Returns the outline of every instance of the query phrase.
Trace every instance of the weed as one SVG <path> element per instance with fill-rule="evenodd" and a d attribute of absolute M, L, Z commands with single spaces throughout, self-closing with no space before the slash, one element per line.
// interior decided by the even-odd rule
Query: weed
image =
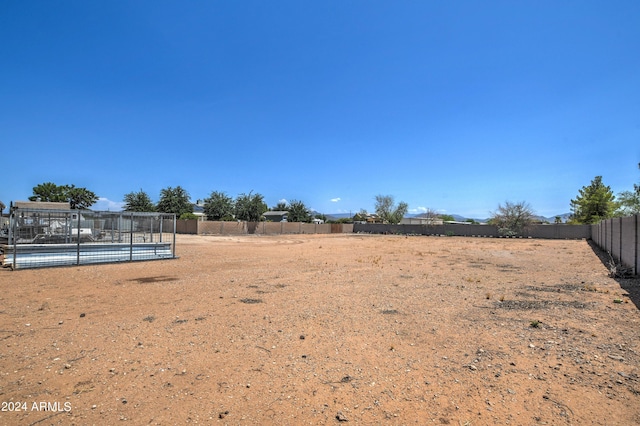
<path fill-rule="evenodd" d="M 540 322 L 536 320 L 534 320 L 530 322 L 530 327 L 535 328 L 539 328 L 540 324 Z"/>

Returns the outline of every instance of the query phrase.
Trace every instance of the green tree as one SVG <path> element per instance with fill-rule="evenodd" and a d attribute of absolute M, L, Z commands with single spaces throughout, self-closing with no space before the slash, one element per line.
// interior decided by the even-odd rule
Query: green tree
<path fill-rule="evenodd" d="M 29 201 L 60 202 L 69 202 L 72 209 L 87 209 L 98 201 L 98 196 L 93 192 L 85 188 L 74 187 L 76 185 L 57 185 L 51 182 L 46 182 L 33 187 L 33 195 L 29 197 Z"/>
<path fill-rule="evenodd" d="M 209 197 L 204 200 L 204 212 L 208 220 L 219 221 L 230 221 L 234 220 L 234 200 L 223 192 L 213 191 Z"/>
<path fill-rule="evenodd" d="M 148 194 L 141 189 L 139 192 L 132 192 L 125 195 L 123 200 L 125 203 L 124 210 L 134 212 L 151 212 L 155 211 L 155 206 Z"/>
<path fill-rule="evenodd" d="M 492 216 L 489 223 L 498 227 L 499 234 L 509 236 L 520 235 L 525 231 L 527 227 L 531 225 L 534 219 L 533 216 L 533 212 L 529 204 L 524 202 L 514 203 L 508 201 L 503 205 L 499 204 L 498 209 L 494 212 L 491 213 Z"/>
<path fill-rule="evenodd" d="M 399 223 L 407 212 L 408 210 L 408 204 L 404 202 L 399 202 L 396 206 L 393 195 L 378 195 L 374 198 L 376 199 L 375 208 L 376 214 L 385 222 L 393 224 Z"/>
<path fill-rule="evenodd" d="M 198 219 L 198 217 L 197 215 L 193 213 L 185 212 L 180 215 L 178 219 L 183 220 L 193 220 Z"/>
<path fill-rule="evenodd" d="M 312 218 L 310 210 L 306 206 L 302 201 L 292 200 L 287 208 L 288 216 L 287 220 L 290 222 L 310 222 Z"/>
<path fill-rule="evenodd" d="M 579 190 L 578 196 L 570 201 L 572 214 L 571 219 L 571 223 L 591 224 L 599 222 L 601 220 L 613 217 L 618 206 L 615 200 L 615 197 L 609 186 L 605 186 L 601 176 L 596 176 L 591 182 L 590 186 L 585 186 Z"/>
<path fill-rule="evenodd" d="M 46 182 L 33 187 L 33 195 L 29 197 L 30 201 L 57 202 L 68 202 L 68 199 L 66 195 L 69 188 L 68 185 L 57 185 L 51 182 Z"/>
<path fill-rule="evenodd" d="M 287 211 L 289 207 L 289 206 L 286 202 L 282 201 L 279 201 L 275 206 L 270 209 L 272 211 Z"/>
<path fill-rule="evenodd" d="M 193 206 L 190 200 L 190 196 L 187 191 L 179 186 L 174 188 L 170 187 L 161 190 L 160 199 L 157 205 L 157 211 L 164 213 L 174 214 L 178 217 L 185 213 L 193 213 Z"/>
<path fill-rule="evenodd" d="M 617 197 L 619 205 L 618 215 L 625 216 L 637 214 L 640 214 L 640 184 L 634 184 L 634 191 L 624 191 L 619 193 Z M 640 164 L 638 164 L 639 169 L 640 168 Z"/>
<path fill-rule="evenodd" d="M 560 216 L 555 216 L 554 222 L 557 224 L 561 224 L 562 222 L 562 217 Z"/>
<path fill-rule="evenodd" d="M 264 197 L 260 194 L 253 194 L 251 192 L 248 194 L 243 193 L 237 196 L 235 203 L 235 215 L 238 220 L 253 222 L 257 222 L 261 220 L 262 214 L 268 210 L 267 206 L 264 202 Z"/>
<path fill-rule="evenodd" d="M 446 214 L 442 214 L 438 217 L 444 221 L 455 221 L 455 218 L 451 215 Z"/>
<path fill-rule="evenodd" d="M 85 188 L 77 188 L 72 184 L 69 188 L 68 186 L 67 197 L 69 202 L 72 209 L 87 209 L 98 201 L 98 196 L 93 192 Z"/>

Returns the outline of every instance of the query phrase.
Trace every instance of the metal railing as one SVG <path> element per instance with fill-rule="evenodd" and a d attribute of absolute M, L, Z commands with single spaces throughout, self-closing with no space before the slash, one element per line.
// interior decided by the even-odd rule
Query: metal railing
<path fill-rule="evenodd" d="M 57 266 L 175 258 L 176 219 L 174 214 L 128 212 L 105 212 L 85 210 L 60 210 L 13 208 L 10 212 L 8 229 L 5 229 L 6 244 L 2 245 L 2 266 L 17 269 Z"/>

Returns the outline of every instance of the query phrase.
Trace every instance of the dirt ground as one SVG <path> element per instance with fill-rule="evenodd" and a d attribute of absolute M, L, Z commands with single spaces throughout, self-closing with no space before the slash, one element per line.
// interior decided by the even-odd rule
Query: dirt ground
<path fill-rule="evenodd" d="M 0 424 L 153 424 L 209 423 L 214 424 L 320 424 L 585 425 L 640 425 L 640 280 L 614 280 L 587 241 L 353 235 L 221 236 L 178 236 L 176 260 L 0 272 Z"/>

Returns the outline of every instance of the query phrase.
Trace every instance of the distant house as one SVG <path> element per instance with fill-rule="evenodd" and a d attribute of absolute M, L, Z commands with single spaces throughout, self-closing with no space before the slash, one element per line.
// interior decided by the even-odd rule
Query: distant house
<path fill-rule="evenodd" d="M 404 217 L 399 223 L 403 225 L 405 224 L 418 225 L 443 225 L 443 220 L 440 218 L 436 218 L 414 217 Z"/>
<path fill-rule="evenodd" d="M 324 220 L 317 218 L 313 218 L 312 221 L 312 223 L 317 224 L 324 224 Z"/>
<path fill-rule="evenodd" d="M 193 214 L 197 216 L 199 221 L 200 220 L 205 220 L 206 216 L 204 212 L 204 204 L 201 200 L 197 200 L 196 204 L 192 204 L 193 208 Z"/>
<path fill-rule="evenodd" d="M 288 215 L 288 211 L 268 211 L 264 213 L 263 212 L 263 216 L 267 222 L 287 222 Z"/>

